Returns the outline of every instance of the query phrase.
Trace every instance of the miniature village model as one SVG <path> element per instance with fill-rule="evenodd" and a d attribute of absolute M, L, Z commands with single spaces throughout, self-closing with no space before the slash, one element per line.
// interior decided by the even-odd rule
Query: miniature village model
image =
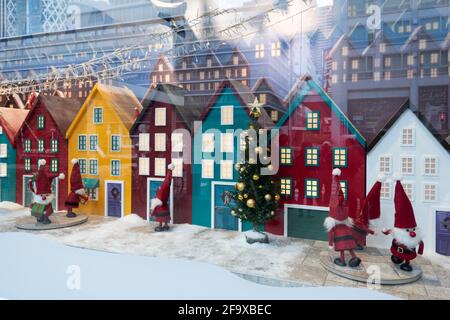
<path fill-rule="evenodd" d="M 422 122 L 405 105 L 370 145 L 324 90 L 308 77 L 304 77 L 290 93 L 288 104 L 272 99 L 270 104 L 258 100 L 262 90 L 270 89 L 263 78 L 253 90 L 238 81 L 226 79 L 217 87 L 213 96 L 204 106 L 194 103 L 183 88 L 168 84 L 159 84 L 150 88 L 140 103 L 131 90 L 97 83 L 82 105 L 74 99 L 33 94 L 25 109 L 6 109 L 0 113 L 2 163 L 2 181 L 11 180 L 8 199 L 30 208 L 30 217 L 18 219 L 16 226 L 21 229 L 38 230 L 76 226 L 87 221 L 89 214 L 121 219 L 133 213 L 152 224 L 155 232 L 165 232 L 170 238 L 171 225 L 187 223 L 210 228 L 245 232 L 247 243 L 269 243 L 271 234 L 328 242 L 328 255 L 321 257 L 321 265 L 330 272 L 352 280 L 366 282 L 369 276 L 368 267 L 375 264 L 366 260 L 366 246 L 379 242 L 390 252 L 379 267 L 392 271 L 381 278 L 381 284 L 401 284 L 416 281 L 423 272 L 413 260 L 427 250 L 448 254 L 440 225 L 431 221 L 445 222 L 439 214 L 449 207 L 442 192 L 445 184 L 440 173 L 448 163 L 448 155 Z M 421 204 L 413 197 L 420 192 L 412 189 L 410 175 L 423 173 L 423 193 L 422 200 L 434 204 L 431 217 L 425 219 Z M 419 131 L 435 149 L 420 155 Z M 394 156 L 403 148 L 408 149 L 406 155 Z M 408 116 L 407 127 L 398 122 Z M 399 141 L 400 147 L 390 150 Z M 414 171 L 414 160 L 419 164 Z"/>

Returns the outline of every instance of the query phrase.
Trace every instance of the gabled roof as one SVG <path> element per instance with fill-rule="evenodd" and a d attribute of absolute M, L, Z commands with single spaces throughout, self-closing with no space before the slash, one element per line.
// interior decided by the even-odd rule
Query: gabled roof
<path fill-rule="evenodd" d="M 251 89 L 246 86 L 242 85 L 242 83 L 238 81 L 229 79 L 225 79 L 218 88 L 213 95 L 209 101 L 200 118 L 202 122 L 207 116 L 219 97 L 220 97 L 224 89 L 230 88 L 235 95 L 243 106 L 248 109 L 249 114 L 250 110 L 249 105 L 255 101 L 255 97 L 252 92 Z M 262 107 L 261 109 L 261 116 L 258 120 L 259 124 L 264 128 L 270 128 L 274 126 L 273 122 L 266 112 Z"/>
<path fill-rule="evenodd" d="M 50 115 L 54 121 L 57 127 L 62 135 L 66 135 L 66 133 L 69 128 L 72 121 L 81 107 L 81 103 L 79 100 L 70 98 L 63 98 L 56 96 L 49 96 L 41 94 L 34 101 L 30 111 L 27 115 L 20 129 L 22 129 L 26 123 L 34 113 L 34 111 L 39 104 L 43 104 L 45 108 Z"/>
<path fill-rule="evenodd" d="M 1 107 L 0 110 L 0 123 L 9 140 L 12 145 L 15 145 L 15 137 L 19 131 L 21 127 L 29 112 L 29 110 L 23 109 L 5 108 Z"/>
<path fill-rule="evenodd" d="M 358 142 L 364 147 L 366 147 L 366 141 L 365 139 L 358 130 L 336 104 L 322 88 L 314 81 L 308 78 L 304 82 L 303 88 L 298 91 L 295 97 L 289 105 L 287 112 L 283 116 L 276 125 L 276 128 L 281 128 L 284 124 L 289 118 L 292 114 L 302 103 L 308 95 L 311 90 L 315 91 L 324 101 L 331 109 L 332 112 L 338 116 L 338 117 L 350 132 L 355 135 Z"/>
<path fill-rule="evenodd" d="M 3 96 L 6 98 L 2 101 L 4 102 L 0 102 L 0 107 L 6 107 L 8 108 L 11 103 L 16 107 L 20 109 L 25 109 L 25 105 L 21 99 L 18 94 L 14 93 L 14 94 Z"/>
<path fill-rule="evenodd" d="M 136 108 L 139 112 L 142 110 L 142 106 L 132 91 L 126 88 L 115 87 L 97 83 L 94 87 L 83 105 L 76 116 L 66 134 L 66 138 L 69 138 L 74 129 L 80 120 L 84 112 L 87 108 L 93 98 L 98 93 L 116 113 L 128 131 L 130 130 L 135 121 L 135 114 Z"/>
<path fill-rule="evenodd" d="M 179 118 L 186 124 L 188 128 L 192 131 L 195 120 L 198 120 L 204 108 L 196 104 L 192 103 L 192 98 L 186 95 L 186 91 L 178 86 L 170 84 L 159 84 L 152 90 L 148 91 L 142 101 L 143 110 L 139 115 L 134 124 L 130 129 L 130 133 L 134 132 L 134 131 L 142 120 L 148 110 L 153 107 L 153 103 L 160 102 L 172 105 Z"/>
<path fill-rule="evenodd" d="M 368 151 L 372 150 L 383 137 L 396 122 L 405 111 L 410 110 L 442 146 L 445 150 L 450 151 L 450 146 L 446 139 L 436 131 L 432 125 L 424 116 L 419 113 L 412 111 L 410 108 L 409 100 L 386 122 L 385 125 L 371 142 L 368 146 Z"/>
<path fill-rule="evenodd" d="M 275 99 L 277 103 L 277 105 L 276 106 L 272 105 L 271 106 L 280 111 L 284 112 L 286 111 L 286 107 L 284 102 L 276 93 L 272 86 L 269 82 L 265 77 L 260 77 L 255 84 L 252 89 L 253 94 L 260 93 L 268 93 L 272 95 Z"/>

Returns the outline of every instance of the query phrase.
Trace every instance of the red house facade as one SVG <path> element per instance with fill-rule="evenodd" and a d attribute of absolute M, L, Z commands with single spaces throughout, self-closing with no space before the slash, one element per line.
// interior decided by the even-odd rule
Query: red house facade
<path fill-rule="evenodd" d="M 199 119 L 202 110 L 188 102 L 191 100 L 185 97 L 185 91 L 180 87 L 168 84 L 159 84 L 153 89 L 148 92 L 142 101 L 143 109 L 130 131 L 130 135 L 132 139 L 132 211 L 148 221 L 150 201 L 155 195 L 165 176 L 167 168 L 170 163 L 174 164 L 172 187 L 169 203 L 173 223 L 192 223 L 192 181 L 190 145 L 192 128 L 195 119 Z"/>
<path fill-rule="evenodd" d="M 286 113 L 277 124 L 279 131 L 279 148 L 280 154 L 277 178 L 280 183 L 280 207 L 274 220 L 266 226 L 266 231 L 287 236 L 318 240 L 326 240 L 326 234 L 323 223 L 328 214 L 328 209 L 333 168 L 339 168 L 342 172 L 340 179 L 345 195 L 350 217 L 354 217 L 361 208 L 365 197 L 366 143 L 363 137 L 329 96 L 313 80 L 306 80 L 293 98 Z"/>
<path fill-rule="evenodd" d="M 15 140 L 17 148 L 16 198 L 18 203 L 27 206 L 31 204 L 32 199 L 32 195 L 27 186 L 28 181 L 32 178 L 33 173 L 37 172 L 37 164 L 40 159 L 46 159 L 48 170 L 53 173 L 64 173 L 68 178 L 68 147 L 65 135 L 72 121 L 81 107 L 81 103 L 75 99 L 63 98 L 55 96 L 48 96 L 40 95 L 34 102 L 31 109 L 17 134 Z M 56 195 L 53 207 L 55 211 L 65 209 L 64 204 L 67 193 L 68 180 L 59 181 L 55 178 L 53 187 Z"/>

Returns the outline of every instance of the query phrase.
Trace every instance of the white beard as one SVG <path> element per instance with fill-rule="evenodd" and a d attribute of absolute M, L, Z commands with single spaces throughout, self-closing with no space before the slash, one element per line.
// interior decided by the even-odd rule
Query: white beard
<path fill-rule="evenodd" d="M 46 199 L 44 200 L 42 199 L 42 195 L 38 195 L 34 194 L 34 197 L 33 202 L 39 204 L 47 205 L 51 203 L 54 200 L 55 196 L 54 194 L 50 194 L 46 195 Z"/>
<path fill-rule="evenodd" d="M 79 189 L 75 191 L 75 194 L 83 196 L 87 193 L 86 192 L 84 188 L 83 189 Z"/>
<path fill-rule="evenodd" d="M 331 217 L 327 217 L 324 222 L 324 226 L 325 228 L 328 232 L 338 225 L 346 225 L 350 227 L 352 226 L 352 221 L 348 218 L 342 221 L 339 221 Z"/>
<path fill-rule="evenodd" d="M 157 207 L 161 205 L 162 205 L 162 201 L 161 200 L 157 198 L 152 198 L 154 199 L 151 199 L 150 207 L 150 211 L 152 211 Z"/>
<path fill-rule="evenodd" d="M 414 231 L 416 233 L 416 237 L 412 238 L 409 234 L 410 233 L 405 230 L 406 229 L 394 228 L 392 234 L 394 239 L 399 243 L 404 245 L 410 249 L 415 249 L 419 244 L 422 240 L 423 236 L 418 228 Z"/>

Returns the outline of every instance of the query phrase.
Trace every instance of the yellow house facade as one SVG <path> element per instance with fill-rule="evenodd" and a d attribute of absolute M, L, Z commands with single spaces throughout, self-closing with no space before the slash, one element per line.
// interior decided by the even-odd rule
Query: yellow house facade
<path fill-rule="evenodd" d="M 116 217 L 122 217 L 131 213 L 132 168 L 131 153 L 132 147 L 129 131 L 135 120 L 137 114 L 142 110 L 142 106 L 130 89 L 114 87 L 101 84 L 96 84 L 69 128 L 66 135 L 69 145 L 69 162 L 73 159 L 78 159 L 85 189 L 87 190 L 90 200 L 78 208 L 75 212 Z M 69 178 L 73 166 L 69 165 Z M 67 178 L 69 185 L 70 191 L 70 182 Z"/>

